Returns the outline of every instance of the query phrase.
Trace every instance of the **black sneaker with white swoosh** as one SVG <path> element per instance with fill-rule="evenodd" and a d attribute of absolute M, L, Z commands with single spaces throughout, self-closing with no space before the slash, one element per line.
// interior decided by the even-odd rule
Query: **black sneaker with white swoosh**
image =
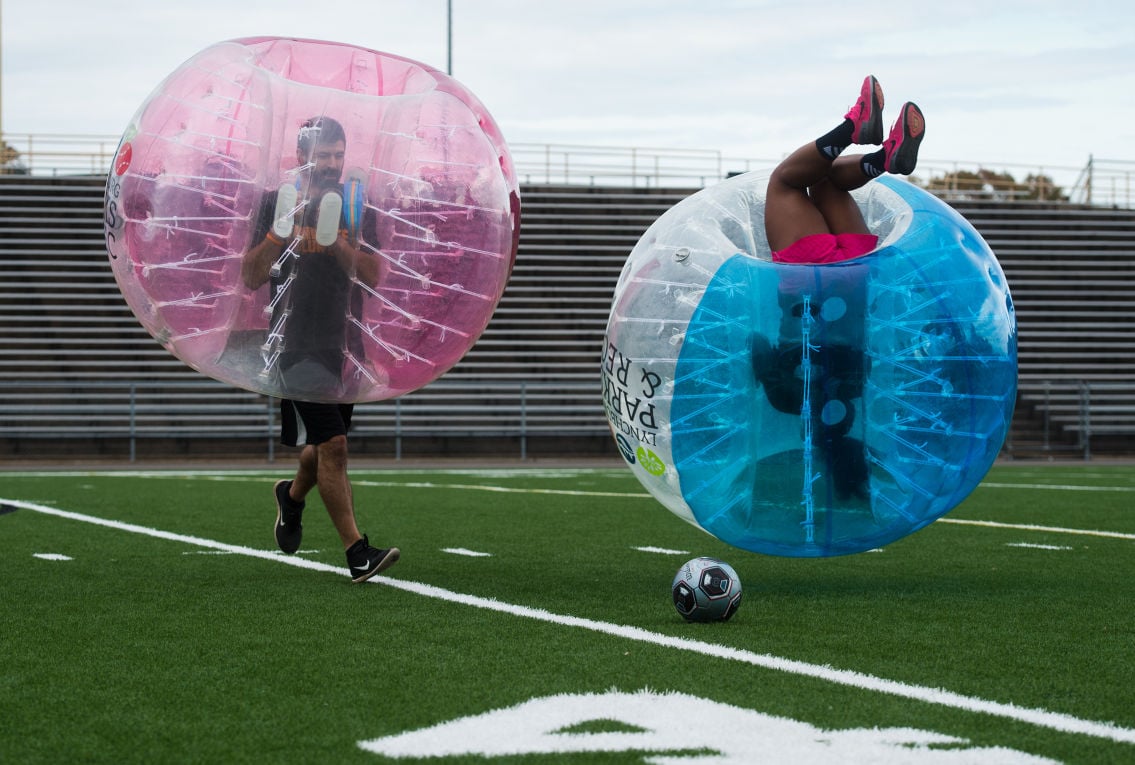
<path fill-rule="evenodd" d="M 382 571 L 388 568 L 399 560 L 400 552 L 398 548 L 388 548 L 382 549 L 371 547 L 367 536 L 365 535 L 346 551 L 347 560 L 353 582 L 358 583 L 364 582 Z"/>
<path fill-rule="evenodd" d="M 304 507 L 304 503 L 296 503 L 290 499 L 289 492 L 292 480 L 280 480 L 274 486 L 274 492 L 277 508 L 277 516 L 274 528 L 275 537 L 278 545 L 283 552 L 290 554 L 295 553 L 299 548 L 302 538 L 302 527 L 301 520 Z"/>

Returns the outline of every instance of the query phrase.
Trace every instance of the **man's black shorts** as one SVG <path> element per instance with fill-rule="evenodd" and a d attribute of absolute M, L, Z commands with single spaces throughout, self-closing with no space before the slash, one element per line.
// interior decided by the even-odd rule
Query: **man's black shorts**
<path fill-rule="evenodd" d="M 281 399 L 281 442 L 286 446 L 318 445 L 340 435 L 346 435 L 350 427 L 354 405 L 305 402 Z"/>

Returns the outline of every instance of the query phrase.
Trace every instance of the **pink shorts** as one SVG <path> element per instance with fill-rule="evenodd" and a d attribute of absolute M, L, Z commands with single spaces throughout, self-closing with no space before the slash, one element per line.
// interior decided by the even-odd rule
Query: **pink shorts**
<path fill-rule="evenodd" d="M 835 235 L 828 233 L 807 235 L 786 248 L 772 253 L 772 262 L 799 264 L 823 264 L 840 262 L 859 257 L 874 250 L 878 242 L 878 237 L 870 234 L 844 233 Z"/>

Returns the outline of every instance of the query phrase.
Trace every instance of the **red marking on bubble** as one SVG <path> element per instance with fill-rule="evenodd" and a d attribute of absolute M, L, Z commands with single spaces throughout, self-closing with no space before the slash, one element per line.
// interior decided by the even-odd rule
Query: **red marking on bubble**
<path fill-rule="evenodd" d="M 123 175 L 129 167 L 132 159 L 132 147 L 130 143 L 126 142 L 120 148 L 115 160 L 115 173 L 119 176 Z"/>

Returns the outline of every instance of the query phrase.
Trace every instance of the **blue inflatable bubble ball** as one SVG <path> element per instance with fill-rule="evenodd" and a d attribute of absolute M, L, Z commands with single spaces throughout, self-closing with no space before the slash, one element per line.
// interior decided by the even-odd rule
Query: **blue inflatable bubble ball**
<path fill-rule="evenodd" d="M 837 556 L 878 548 L 927 526 L 965 500 L 991 467 L 1008 433 L 1016 396 L 1017 354 L 1015 313 L 1004 274 L 988 244 L 962 216 L 934 196 L 905 181 L 887 175 L 852 193 L 880 245 L 865 256 L 834 265 L 773 264 L 763 225 L 766 173 L 747 173 L 698 192 L 667 211 L 644 234 L 628 258 L 616 288 L 606 333 L 602 371 L 604 408 L 621 454 L 643 486 L 672 512 L 730 545 L 757 553 L 796 557 Z"/>

